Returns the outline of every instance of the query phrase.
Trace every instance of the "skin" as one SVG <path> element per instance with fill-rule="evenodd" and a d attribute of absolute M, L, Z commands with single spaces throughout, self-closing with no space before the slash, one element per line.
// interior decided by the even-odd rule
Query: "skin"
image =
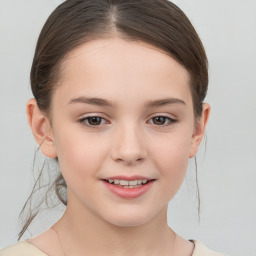
<path fill-rule="evenodd" d="M 155 47 L 142 42 L 133 42 L 114 37 L 113 38 L 94 40 L 79 47 L 70 52 L 62 64 L 62 72 L 59 84 L 53 95 L 50 118 L 39 111 L 35 100 L 31 99 L 27 104 L 28 120 L 35 138 L 45 156 L 52 158 L 58 157 L 60 168 L 67 184 L 68 194 L 68 204 L 64 215 L 54 226 L 58 233 L 65 255 L 160 255 L 192 255 L 194 244 L 181 238 L 167 226 L 167 206 L 180 187 L 186 172 L 189 158 L 194 156 L 202 139 L 209 114 L 210 106 L 204 103 L 202 116 L 195 121 L 192 98 L 189 86 L 189 73 L 172 58 Z M 121 198 L 109 191 L 102 180 L 117 175 L 133 176 L 141 175 L 155 180 L 149 191 L 137 198 L 131 199 Z M 51 229 L 30 240 L 30 242 L 49 255 L 63 255 L 56 235 Z M 85 103 L 84 98 L 99 98 L 108 101 L 109 105 L 99 105 L 92 101 Z M 97 125 L 84 118 L 99 116 Z M 169 99 L 169 103 L 157 105 L 156 101 Z M 157 122 L 156 116 L 164 116 L 161 123 Z"/>

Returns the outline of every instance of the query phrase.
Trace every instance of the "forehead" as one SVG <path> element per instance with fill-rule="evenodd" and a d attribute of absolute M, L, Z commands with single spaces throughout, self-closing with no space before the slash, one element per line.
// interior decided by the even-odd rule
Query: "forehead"
<path fill-rule="evenodd" d="M 134 99 L 139 96 L 139 92 L 143 92 L 144 96 L 148 95 L 150 98 L 154 93 L 156 97 L 164 97 L 168 96 L 177 97 L 190 97 L 189 80 L 189 74 L 181 65 L 167 54 L 159 49 L 147 43 L 135 41 L 128 41 L 118 38 L 110 38 L 108 39 L 100 39 L 91 41 L 80 46 L 69 53 L 64 60 L 62 64 L 60 84 L 61 91 L 69 97 L 78 96 L 79 93 L 92 94 L 97 94 L 96 96 L 124 96 L 128 98 Z"/>

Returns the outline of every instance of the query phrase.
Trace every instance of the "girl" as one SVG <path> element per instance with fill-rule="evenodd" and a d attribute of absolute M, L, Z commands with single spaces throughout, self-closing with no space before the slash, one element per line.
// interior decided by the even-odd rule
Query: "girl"
<path fill-rule="evenodd" d="M 180 187 L 185 175 L 189 159 L 194 157 L 202 139 L 209 115 L 210 108 L 208 104 L 203 102 L 206 95 L 208 82 L 207 59 L 202 43 L 187 17 L 178 7 L 166 0 L 67 0 L 50 15 L 39 37 L 31 70 L 31 86 L 34 97 L 27 102 L 27 114 L 30 127 L 42 153 L 48 158 L 57 159 L 61 172 L 54 183 L 57 196 L 67 206 L 63 216 L 47 231 L 26 241 L 22 241 L 1 251 L 0 256 L 15 255 L 62 256 L 77 255 L 148 255 L 173 255 L 177 256 L 222 255 L 208 249 L 198 241 L 182 239 L 167 224 L 167 206 Z M 25 232 L 33 217 L 30 217 L 22 230 L 20 236 Z"/>

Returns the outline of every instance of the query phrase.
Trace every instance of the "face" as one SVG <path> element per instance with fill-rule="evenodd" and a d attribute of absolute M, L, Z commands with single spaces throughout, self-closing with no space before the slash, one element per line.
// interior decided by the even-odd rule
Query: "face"
<path fill-rule="evenodd" d="M 68 207 L 97 217 L 106 222 L 119 226 L 134 226 L 148 222 L 165 211 L 168 203 L 173 197 L 182 183 L 186 171 L 189 158 L 195 153 L 198 143 L 194 117 L 191 93 L 189 87 L 189 76 L 187 71 L 171 57 L 152 46 L 141 42 L 131 42 L 116 38 L 95 40 L 85 44 L 74 50 L 66 57 L 62 67 L 60 83 L 53 95 L 51 112 L 52 116 L 51 134 L 54 139 L 54 149 L 58 158 L 61 171 L 66 181 L 68 189 Z"/>

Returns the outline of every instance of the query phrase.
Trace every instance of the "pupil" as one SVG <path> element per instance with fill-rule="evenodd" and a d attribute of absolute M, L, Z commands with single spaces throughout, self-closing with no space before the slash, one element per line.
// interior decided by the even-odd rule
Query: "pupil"
<path fill-rule="evenodd" d="M 157 117 L 154 118 L 154 123 L 159 125 L 163 125 L 165 122 L 166 118 L 161 116 Z"/>
<path fill-rule="evenodd" d="M 99 117 L 90 117 L 88 120 L 89 124 L 92 125 L 97 125 L 101 124 L 101 118 Z"/>

